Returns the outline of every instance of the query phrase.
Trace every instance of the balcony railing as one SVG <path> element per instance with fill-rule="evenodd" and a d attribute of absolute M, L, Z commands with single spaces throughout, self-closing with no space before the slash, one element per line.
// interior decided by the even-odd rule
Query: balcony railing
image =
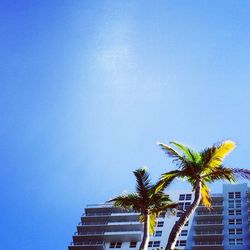
<path fill-rule="evenodd" d="M 211 235 L 222 235 L 222 231 L 200 231 L 195 233 L 196 236 Z"/>
<path fill-rule="evenodd" d="M 203 216 L 208 215 L 223 215 L 223 214 L 222 210 L 221 212 L 217 211 L 214 211 L 208 212 L 199 211 L 195 214 L 198 215 L 202 215 L 200 216 L 205 215 Z"/>
<path fill-rule="evenodd" d="M 223 206 L 223 202 L 214 202 L 214 204 L 213 202 L 211 206 L 213 207 L 218 206 Z M 199 206 L 200 207 L 204 207 L 201 203 Z"/>
<path fill-rule="evenodd" d="M 222 241 L 199 241 L 201 242 L 197 241 L 199 242 L 196 241 L 194 245 L 199 246 L 216 246 L 214 245 L 218 246 L 216 245 L 222 245 Z"/>
<path fill-rule="evenodd" d="M 111 215 L 111 211 L 110 213 L 84 213 L 83 212 L 82 217 L 90 217 L 103 216 L 107 216 Z"/>
<path fill-rule="evenodd" d="M 103 241 L 98 241 L 94 242 L 93 241 L 89 242 L 71 242 L 70 245 L 73 246 L 101 246 L 105 244 L 105 242 Z"/>
<path fill-rule="evenodd" d="M 88 236 L 103 235 L 106 233 L 121 233 L 121 234 L 129 232 L 142 232 L 138 229 L 120 230 L 116 230 L 112 229 L 112 230 L 99 231 L 87 232 L 75 232 L 74 235 L 77 236 Z"/>
<path fill-rule="evenodd" d="M 224 222 L 220 221 L 198 221 L 197 220 L 196 225 L 220 225 Z"/>
<path fill-rule="evenodd" d="M 104 233 L 106 232 L 102 231 L 97 232 L 99 231 L 95 232 L 75 232 L 74 235 L 77 236 L 91 236 L 100 235 L 104 235 Z"/>
<path fill-rule="evenodd" d="M 102 221 L 104 222 L 80 222 L 77 224 L 81 226 L 90 225 L 98 225 L 96 226 L 101 225 L 106 225 L 110 222 L 106 221 Z"/>

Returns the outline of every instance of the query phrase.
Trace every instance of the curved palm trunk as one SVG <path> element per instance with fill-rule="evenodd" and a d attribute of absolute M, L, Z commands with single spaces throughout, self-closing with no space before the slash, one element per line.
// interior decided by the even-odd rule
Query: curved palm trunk
<path fill-rule="evenodd" d="M 143 238 L 139 249 L 142 250 L 146 250 L 148 249 L 149 237 L 150 239 L 149 230 L 149 215 L 148 210 L 144 215 L 144 227 Z"/>
<path fill-rule="evenodd" d="M 175 246 L 179 235 L 182 229 L 186 223 L 189 219 L 192 214 L 199 205 L 201 201 L 201 180 L 199 180 L 196 182 L 195 191 L 195 195 L 193 203 L 189 206 L 187 210 L 183 213 L 179 220 L 177 221 L 176 222 L 171 231 L 169 236 L 167 245 L 165 249 L 166 250 L 171 250 L 175 249 Z"/>

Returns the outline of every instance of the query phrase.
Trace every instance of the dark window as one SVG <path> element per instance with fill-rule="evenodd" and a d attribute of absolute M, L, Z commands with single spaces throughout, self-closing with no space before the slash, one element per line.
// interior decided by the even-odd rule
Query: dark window
<path fill-rule="evenodd" d="M 186 240 L 180 240 L 180 244 L 178 245 L 182 246 L 186 246 Z"/>
<path fill-rule="evenodd" d="M 185 194 L 180 194 L 179 196 L 179 200 L 185 200 Z"/>
<path fill-rule="evenodd" d="M 154 241 L 153 243 L 153 247 L 159 247 L 160 245 L 160 241 Z"/>
<path fill-rule="evenodd" d="M 236 215 L 241 215 L 241 210 L 236 210 Z"/>
<path fill-rule="evenodd" d="M 241 192 L 235 192 L 235 198 L 241 198 Z"/>
<path fill-rule="evenodd" d="M 236 219 L 236 224 L 242 224 L 242 219 Z"/>
<path fill-rule="evenodd" d="M 164 223 L 164 221 L 158 221 L 157 223 L 157 227 L 163 227 Z"/>
<path fill-rule="evenodd" d="M 176 216 L 178 217 L 182 217 L 181 216 L 183 212 L 177 212 Z"/>
<path fill-rule="evenodd" d="M 130 242 L 130 248 L 136 248 L 137 242 Z"/>
<path fill-rule="evenodd" d="M 154 235 L 156 237 L 160 237 L 162 235 L 162 231 L 156 231 Z"/>
<path fill-rule="evenodd" d="M 187 236 L 188 232 L 188 230 L 182 230 L 180 235 L 183 236 Z"/>

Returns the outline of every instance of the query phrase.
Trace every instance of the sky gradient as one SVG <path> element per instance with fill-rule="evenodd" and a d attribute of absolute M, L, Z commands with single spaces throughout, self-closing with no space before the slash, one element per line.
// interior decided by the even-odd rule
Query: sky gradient
<path fill-rule="evenodd" d="M 1 249 L 20 250 L 57 250 L 66 249 L 86 204 L 103 202 L 125 190 L 133 191 L 134 185 L 132 170 L 147 165 L 155 181 L 164 171 L 172 170 L 173 165 L 160 150 L 156 143 L 177 140 L 200 150 L 218 141 L 231 138 L 239 145 L 226 162 L 229 166 L 249 168 L 250 86 L 250 36 L 249 1 L 204 1 L 189 0 L 167 1 L 115 0 L 89 1 L 85 0 L 55 1 L 4 1 L 0 3 L 1 54 L 0 69 L 0 110 L 1 114 L 0 131 L 0 146 L 1 172 L 0 193 Z M 212 190 L 218 192 L 222 189 L 220 184 L 214 186 Z M 183 182 L 174 187 L 183 188 Z"/>

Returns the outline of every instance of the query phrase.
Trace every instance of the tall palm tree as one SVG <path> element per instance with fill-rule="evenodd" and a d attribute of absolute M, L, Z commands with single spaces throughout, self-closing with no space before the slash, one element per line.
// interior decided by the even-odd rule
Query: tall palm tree
<path fill-rule="evenodd" d="M 150 236 L 154 233 L 154 228 L 156 223 L 156 219 L 159 214 L 160 213 L 167 210 L 174 214 L 175 209 L 179 205 L 176 203 L 172 203 L 168 195 L 164 194 L 163 190 L 165 187 L 165 185 L 161 187 L 151 184 L 147 170 L 145 169 L 138 169 L 133 172 L 136 178 L 136 192 L 128 194 L 123 194 L 116 197 L 108 201 L 110 202 L 114 202 L 114 206 L 123 208 L 128 209 L 132 209 L 135 211 L 140 213 L 140 221 L 142 221 L 144 226 L 143 238 L 139 250 L 147 250 Z"/>
<path fill-rule="evenodd" d="M 209 208 L 211 207 L 211 199 L 208 187 L 208 184 L 220 180 L 226 180 L 230 182 L 235 182 L 240 177 L 246 179 L 250 179 L 250 171 L 246 169 L 229 168 L 223 165 L 224 158 L 235 148 L 235 142 L 228 140 L 218 143 L 201 151 L 196 151 L 178 142 L 169 142 L 173 145 L 182 153 L 180 153 L 170 146 L 159 142 L 161 148 L 168 156 L 172 158 L 178 169 L 163 174 L 159 182 L 159 187 L 162 187 L 177 178 L 186 179 L 192 186 L 194 193 L 194 200 L 190 206 L 184 211 L 179 219 L 175 224 L 170 232 L 167 245 L 165 249 L 170 250 L 174 249 L 179 235 L 183 227 L 200 203 Z"/>

